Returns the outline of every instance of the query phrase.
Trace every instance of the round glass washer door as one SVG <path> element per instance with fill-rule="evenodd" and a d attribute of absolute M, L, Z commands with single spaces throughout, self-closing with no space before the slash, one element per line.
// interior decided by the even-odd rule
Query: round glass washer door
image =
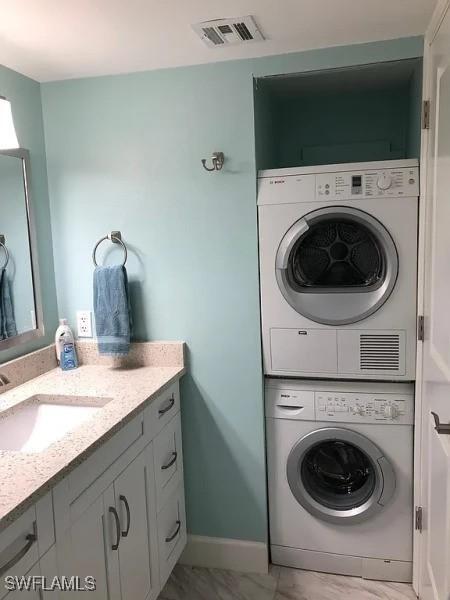
<path fill-rule="evenodd" d="M 361 321 L 378 310 L 386 301 L 394 288 L 398 274 L 398 255 L 393 239 L 382 223 L 362 210 L 341 206 L 333 206 L 319 209 L 309 213 L 292 225 L 283 238 L 277 251 L 275 269 L 278 286 L 285 299 L 298 313 L 317 323 L 332 325 L 344 325 Z"/>
<path fill-rule="evenodd" d="M 394 494 L 396 482 L 394 471 L 390 463 L 375 444 L 365 436 L 348 429 L 328 427 L 311 432 L 300 439 L 290 452 L 287 462 L 287 478 L 291 491 L 296 499 L 308 512 L 324 521 L 341 524 L 360 522 L 368 519 L 383 508 Z"/>

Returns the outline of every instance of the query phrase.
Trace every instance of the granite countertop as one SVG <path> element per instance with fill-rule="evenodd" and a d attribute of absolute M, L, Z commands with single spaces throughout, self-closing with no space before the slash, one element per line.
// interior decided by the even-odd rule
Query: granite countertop
<path fill-rule="evenodd" d="M 172 361 L 172 366 L 138 365 L 113 366 L 109 364 L 86 364 L 73 371 L 65 371 L 55 368 L 0 395 L 0 420 L 4 411 L 14 412 L 14 407 L 33 396 L 46 395 L 54 397 L 70 397 L 70 402 L 93 404 L 85 399 L 95 397 L 100 405 L 108 401 L 80 425 L 40 452 L 28 453 L 20 451 L 0 451 L 0 531 L 6 527 L 80 463 L 153 400 L 157 395 L 181 377 L 186 371 L 182 360 L 178 365 Z"/>

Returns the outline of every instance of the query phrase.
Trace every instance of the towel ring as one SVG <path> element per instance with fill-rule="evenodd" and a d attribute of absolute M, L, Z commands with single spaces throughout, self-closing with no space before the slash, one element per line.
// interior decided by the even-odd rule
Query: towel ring
<path fill-rule="evenodd" d="M 99 245 L 104 241 L 109 240 L 114 243 L 118 243 L 122 246 L 124 253 L 124 259 L 121 266 L 125 266 L 127 259 L 127 250 L 126 246 L 121 237 L 121 233 L 115 231 L 101 238 L 96 244 L 93 250 L 92 256 L 93 262 L 96 268 L 98 265 L 96 259 L 96 252 Z"/>
<path fill-rule="evenodd" d="M 4 264 L 0 267 L 0 269 L 5 269 L 7 266 L 9 262 L 9 252 L 4 242 L 0 240 L 0 247 L 4 250 L 5 256 L 5 260 Z"/>

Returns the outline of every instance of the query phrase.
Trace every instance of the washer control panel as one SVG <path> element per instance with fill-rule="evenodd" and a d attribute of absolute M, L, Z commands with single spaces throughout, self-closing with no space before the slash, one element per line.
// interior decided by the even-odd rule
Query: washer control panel
<path fill-rule="evenodd" d="M 356 422 L 396 424 L 413 424 L 414 416 L 413 397 L 409 395 L 356 393 L 326 392 L 317 391 L 315 395 L 315 413 L 317 421 Z"/>
<path fill-rule="evenodd" d="M 316 200 L 329 200 L 359 198 L 419 196 L 419 172 L 418 167 L 404 168 L 345 172 L 320 174 L 316 176 Z"/>

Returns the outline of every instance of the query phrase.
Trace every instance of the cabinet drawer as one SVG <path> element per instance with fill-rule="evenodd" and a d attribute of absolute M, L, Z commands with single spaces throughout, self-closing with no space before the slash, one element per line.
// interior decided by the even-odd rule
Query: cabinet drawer
<path fill-rule="evenodd" d="M 158 529 L 159 562 L 160 574 L 160 585 L 162 589 L 167 581 L 186 544 L 186 526 L 185 513 L 184 490 L 183 485 L 180 485 L 173 495 L 169 498 L 157 517 Z"/>
<path fill-rule="evenodd" d="M 4 598 L 8 590 L 4 588 L 4 578 L 9 575 L 19 576 L 25 575 L 38 560 L 39 558 L 37 536 L 37 528 L 35 507 L 33 506 L 22 515 L 4 531 L 1 533 L 0 540 L 0 582 L 0 599 Z M 6 571 L 2 572 L 4 567 L 9 564 L 11 565 Z"/>
<path fill-rule="evenodd" d="M 179 383 L 175 382 L 153 400 L 149 406 L 145 409 L 144 416 L 144 426 L 145 434 L 149 436 L 152 440 L 165 426 L 180 409 Z"/>
<path fill-rule="evenodd" d="M 182 449 L 181 416 L 179 411 L 154 440 L 153 444 L 157 507 L 158 513 L 169 498 L 183 481 L 183 458 Z"/>

